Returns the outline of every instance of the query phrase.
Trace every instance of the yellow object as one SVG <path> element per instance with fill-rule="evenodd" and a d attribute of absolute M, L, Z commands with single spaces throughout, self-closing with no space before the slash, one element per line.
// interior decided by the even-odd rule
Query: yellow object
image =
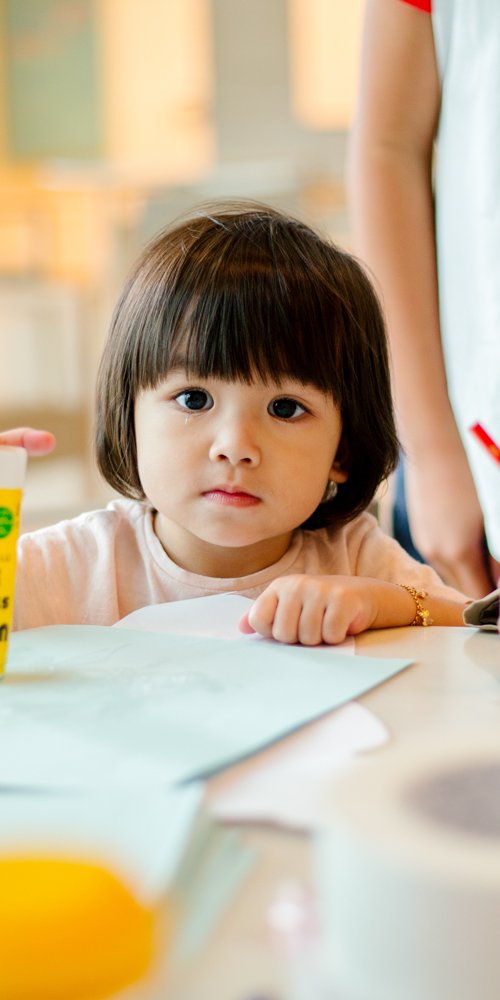
<path fill-rule="evenodd" d="M 113 874 L 96 864 L 67 859 L 45 857 L 17 856 L 0 858 L 0 1000 L 97 1000 L 109 996 L 140 978 L 152 963 L 157 926 L 154 913 L 142 906 Z"/>
<path fill-rule="evenodd" d="M 16 564 L 16 547 L 19 531 L 22 490 L 26 461 L 25 449 L 12 447 L 0 447 L 0 675 L 4 672 L 13 611 Z"/>

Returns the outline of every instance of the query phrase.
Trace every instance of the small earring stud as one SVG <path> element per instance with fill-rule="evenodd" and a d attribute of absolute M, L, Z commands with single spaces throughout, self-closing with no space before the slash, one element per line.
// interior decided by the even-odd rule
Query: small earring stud
<path fill-rule="evenodd" d="M 321 502 L 322 503 L 326 503 L 334 499 L 337 494 L 338 490 L 338 484 L 333 480 L 328 480 Z"/>

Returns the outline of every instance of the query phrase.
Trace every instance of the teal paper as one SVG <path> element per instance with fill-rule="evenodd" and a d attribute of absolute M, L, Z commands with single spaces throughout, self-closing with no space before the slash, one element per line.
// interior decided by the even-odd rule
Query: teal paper
<path fill-rule="evenodd" d="M 398 673 L 412 661 L 347 655 L 322 647 L 315 649 L 248 640 L 233 641 L 92 626 L 53 626 L 12 634 L 7 670 L 0 687 L 0 783 L 8 786 L 55 787 L 121 786 L 136 783 L 178 782 L 203 777 L 256 751 L 324 713 L 355 698 Z"/>

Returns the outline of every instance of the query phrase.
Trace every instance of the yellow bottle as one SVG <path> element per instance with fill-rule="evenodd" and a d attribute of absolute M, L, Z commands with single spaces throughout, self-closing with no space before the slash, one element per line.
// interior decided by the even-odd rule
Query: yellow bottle
<path fill-rule="evenodd" d="M 0 451 L 0 676 L 4 672 L 13 611 L 16 564 L 16 546 L 19 533 L 21 500 L 26 466 L 26 450 L 19 447 L 1 446 Z"/>

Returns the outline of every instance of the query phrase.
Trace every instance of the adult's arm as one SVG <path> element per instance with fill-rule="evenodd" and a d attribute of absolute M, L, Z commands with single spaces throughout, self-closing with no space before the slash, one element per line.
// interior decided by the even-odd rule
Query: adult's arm
<path fill-rule="evenodd" d="M 407 456 L 406 483 L 409 520 L 415 544 L 446 582 L 474 597 L 486 593 L 493 585 L 483 558 L 483 518 L 473 480 L 449 400 L 440 334 L 432 182 L 433 147 L 439 115 L 440 89 L 430 15 L 397 0 L 367 0 L 358 103 L 352 130 L 348 160 L 348 192 L 355 249 L 375 278 L 385 310 L 390 340 L 396 408 L 400 435 Z"/>

